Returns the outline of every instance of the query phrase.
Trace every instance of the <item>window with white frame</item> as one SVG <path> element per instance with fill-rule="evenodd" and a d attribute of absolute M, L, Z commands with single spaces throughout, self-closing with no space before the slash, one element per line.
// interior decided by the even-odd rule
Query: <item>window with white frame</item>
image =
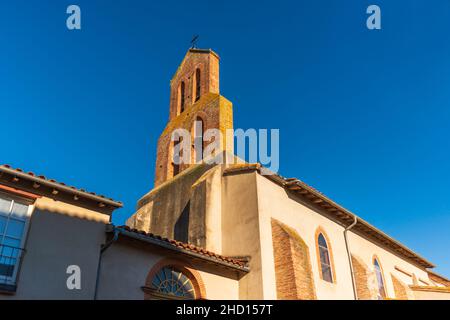
<path fill-rule="evenodd" d="M 12 199 L 8 199 L 0 194 L 0 284 L 15 284 L 16 277 L 20 260 L 23 250 L 23 246 L 27 224 L 29 208 L 29 204 Z"/>

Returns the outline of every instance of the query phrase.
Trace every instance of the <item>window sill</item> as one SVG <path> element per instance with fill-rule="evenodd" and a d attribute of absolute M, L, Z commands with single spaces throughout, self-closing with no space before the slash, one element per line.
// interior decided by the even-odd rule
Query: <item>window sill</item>
<path fill-rule="evenodd" d="M 321 283 L 322 283 L 330 285 L 336 285 L 337 283 L 338 282 L 334 281 L 331 282 L 327 280 L 325 280 L 321 278 L 320 277 Z"/>

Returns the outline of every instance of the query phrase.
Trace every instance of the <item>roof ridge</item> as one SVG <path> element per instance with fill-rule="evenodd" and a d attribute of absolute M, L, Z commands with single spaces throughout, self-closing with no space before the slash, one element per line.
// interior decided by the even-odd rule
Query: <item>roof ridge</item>
<path fill-rule="evenodd" d="M 121 201 L 117 201 L 111 198 L 105 196 L 101 194 L 98 194 L 94 192 L 90 192 L 82 188 L 78 188 L 74 186 L 69 185 L 63 182 L 59 182 L 54 179 L 50 179 L 43 175 L 38 175 L 31 171 L 26 172 L 26 171 L 20 168 L 15 168 L 8 164 L 0 164 L 0 171 L 2 168 L 11 172 L 12 171 L 22 175 L 27 175 L 31 178 L 40 180 L 47 183 L 56 184 L 62 187 L 67 188 L 73 189 L 75 191 L 83 193 L 116 203 L 119 207 L 123 206 Z"/>

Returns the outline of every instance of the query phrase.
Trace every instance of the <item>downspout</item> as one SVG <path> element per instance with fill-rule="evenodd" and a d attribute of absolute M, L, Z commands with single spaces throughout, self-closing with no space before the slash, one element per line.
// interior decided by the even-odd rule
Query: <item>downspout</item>
<path fill-rule="evenodd" d="M 353 216 L 354 218 L 354 220 L 352 224 L 345 228 L 344 233 L 344 238 L 347 252 L 349 261 L 350 270 L 351 274 L 352 286 L 354 295 L 354 299 L 357 300 L 357 293 L 353 267 L 351 255 L 349 248 L 348 241 L 347 232 L 356 225 L 358 220 L 357 216 Z"/>
<path fill-rule="evenodd" d="M 106 243 L 102 245 L 101 246 L 99 258 L 98 263 L 96 279 L 95 286 L 94 296 L 94 300 L 97 300 L 98 286 L 101 267 L 102 257 L 104 252 L 116 241 L 117 241 L 119 234 L 119 229 L 113 226 L 114 234 L 112 239 Z"/>

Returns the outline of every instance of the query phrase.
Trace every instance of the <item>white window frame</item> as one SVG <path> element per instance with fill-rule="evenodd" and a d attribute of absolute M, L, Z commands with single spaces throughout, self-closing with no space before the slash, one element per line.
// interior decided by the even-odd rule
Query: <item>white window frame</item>
<path fill-rule="evenodd" d="M 30 203 L 26 200 L 22 200 L 18 197 L 10 196 L 0 192 L 0 197 L 11 202 L 9 213 L 10 215 L 15 202 L 28 206 L 27 211 L 25 218 L 22 236 L 20 240 L 20 244 L 19 251 L 16 262 L 14 266 L 13 274 L 9 277 L 5 276 L 0 276 L 0 284 L 12 285 L 16 285 L 17 280 L 20 267 L 22 262 L 23 256 L 25 249 L 25 245 L 28 233 L 30 219 L 36 205 Z M 3 243 L 3 241 L 6 236 L 6 231 L 9 223 L 10 217 L 7 221 L 4 232 L 1 236 L 1 240 L 0 243 Z"/>

